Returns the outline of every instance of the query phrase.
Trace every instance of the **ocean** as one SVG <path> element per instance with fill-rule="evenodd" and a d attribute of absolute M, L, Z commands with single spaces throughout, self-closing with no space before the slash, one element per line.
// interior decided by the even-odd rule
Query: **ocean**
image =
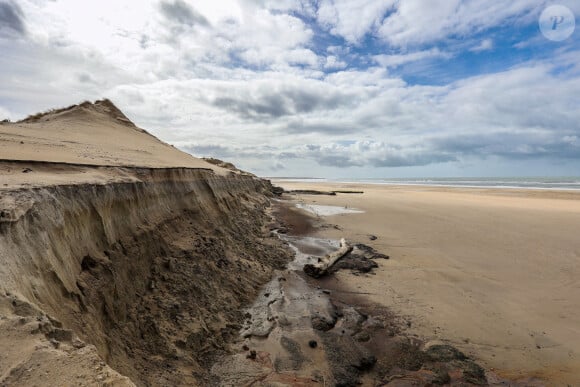
<path fill-rule="evenodd" d="M 514 177 L 500 178 L 496 177 L 442 178 L 434 178 L 429 177 L 425 178 L 370 178 L 364 179 L 344 178 L 336 179 L 314 178 L 271 178 L 275 180 L 296 181 L 356 183 L 392 185 L 410 185 L 433 186 L 463 187 L 486 188 L 527 189 L 571 190 L 580 190 L 580 177 Z"/>

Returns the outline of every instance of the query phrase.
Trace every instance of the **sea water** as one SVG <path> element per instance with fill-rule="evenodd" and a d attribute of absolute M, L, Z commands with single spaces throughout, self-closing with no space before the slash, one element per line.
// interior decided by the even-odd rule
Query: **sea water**
<path fill-rule="evenodd" d="M 580 190 L 580 177 L 485 177 L 443 178 L 425 177 L 423 178 L 369 178 L 365 179 L 357 178 L 341 178 L 333 179 L 311 178 L 272 178 L 274 179 L 287 181 L 320 182 L 360 183 L 365 184 L 398 185 L 444 186 L 454 187 L 495 188 L 528 189 L 572 190 Z"/>

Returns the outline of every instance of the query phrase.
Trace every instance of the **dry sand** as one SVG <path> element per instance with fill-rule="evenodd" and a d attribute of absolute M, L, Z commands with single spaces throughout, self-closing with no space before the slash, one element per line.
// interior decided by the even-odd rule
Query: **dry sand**
<path fill-rule="evenodd" d="M 160 168 L 171 168 L 178 167 L 211 169 L 218 173 L 227 174 L 229 171 L 187 154 L 159 140 L 142 129 L 135 126 L 114 106 L 107 99 L 93 104 L 86 103 L 58 112 L 46 114 L 33 122 L 23 122 L 8 124 L 0 124 L 0 160 L 18 160 L 104 166 L 130 166 Z"/>
<path fill-rule="evenodd" d="M 443 340 L 456 346 L 499 374 L 516 379 L 527 376 L 536 376 L 548 381 L 549 385 L 578 385 L 580 381 L 580 251 L 580 194 L 572 192 L 446 188 L 430 187 L 363 185 L 274 181 L 287 189 L 314 189 L 325 190 L 348 189 L 363 190 L 365 194 L 340 194 L 333 196 L 296 195 L 300 203 L 345 206 L 366 211 L 361 214 L 345 214 L 326 217 L 327 222 L 338 225 L 341 229 L 330 228 L 318 232 L 318 236 L 338 238 L 343 235 L 352 240 L 366 243 L 391 256 L 391 260 L 381 265 L 374 276 L 353 276 L 343 272 L 336 273 L 336 280 L 365 296 L 368 301 L 390 307 L 395 313 L 409 316 L 412 322 L 409 332 L 430 340 Z M 368 241 L 371 234 L 379 238 L 374 241 Z"/>

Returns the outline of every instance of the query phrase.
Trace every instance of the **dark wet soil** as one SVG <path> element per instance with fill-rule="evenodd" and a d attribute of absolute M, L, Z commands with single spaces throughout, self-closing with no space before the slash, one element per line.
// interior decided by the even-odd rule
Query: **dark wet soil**
<path fill-rule="evenodd" d="M 283 205 L 280 204 L 275 206 L 273 213 L 277 222 L 272 224 L 272 229 L 277 229 L 279 232 L 296 236 L 302 236 L 310 234 L 314 232 L 316 219 L 314 217 L 310 216 L 304 211 L 293 206 Z"/>

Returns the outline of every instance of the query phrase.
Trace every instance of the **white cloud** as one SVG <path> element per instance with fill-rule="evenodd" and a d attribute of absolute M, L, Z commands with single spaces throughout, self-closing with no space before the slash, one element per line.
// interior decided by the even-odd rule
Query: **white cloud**
<path fill-rule="evenodd" d="M 407 63 L 431 59 L 436 58 L 450 58 L 451 54 L 443 52 L 436 48 L 433 49 L 402 54 L 384 55 L 377 55 L 373 57 L 376 62 L 382 66 L 387 67 L 397 67 Z"/>
<path fill-rule="evenodd" d="M 331 33 L 345 39 L 348 43 L 357 45 L 367 36 L 377 36 L 393 47 L 404 48 L 432 44 L 438 41 L 449 39 L 461 40 L 468 36 L 502 25 L 510 24 L 515 26 L 536 20 L 543 7 L 549 2 L 545 0 L 518 0 L 507 2 L 500 0 L 491 0 L 483 2 L 478 0 L 437 0 L 433 1 L 413 0 L 398 1 L 370 0 L 355 3 L 348 0 L 323 0 L 318 4 L 317 21 Z M 486 45 L 481 49 L 488 49 Z"/>
<path fill-rule="evenodd" d="M 13 115 L 6 109 L 0 106 L 0 121 L 8 119 L 8 120 L 12 120 L 13 119 Z"/>
<path fill-rule="evenodd" d="M 421 0 L 406 0 L 398 3 L 397 10 L 385 19 L 379 29 L 378 34 L 390 44 L 400 47 L 431 43 L 452 37 L 460 39 L 465 36 L 492 28 L 508 22 L 516 25 L 519 21 L 531 19 L 546 1 L 528 0 L 516 0 L 508 2 L 497 0 L 482 1 L 474 0 L 439 0 L 426 2 Z"/>
<path fill-rule="evenodd" d="M 394 0 L 362 0 L 354 2 L 349 0 L 321 0 L 319 4 L 318 13 L 318 19 L 319 23 L 326 27 L 331 33 L 342 37 L 350 43 L 357 43 L 370 31 L 371 31 L 379 25 L 384 15 L 397 2 Z"/>
<path fill-rule="evenodd" d="M 483 40 L 477 45 L 471 48 L 470 47 L 470 51 L 475 52 L 479 52 L 492 50 L 494 46 L 493 40 L 488 38 Z"/>
<path fill-rule="evenodd" d="M 347 67 L 348 65 L 346 62 L 341 60 L 337 57 L 333 55 L 331 55 L 326 57 L 326 60 L 324 66 L 325 69 L 343 69 Z"/>

